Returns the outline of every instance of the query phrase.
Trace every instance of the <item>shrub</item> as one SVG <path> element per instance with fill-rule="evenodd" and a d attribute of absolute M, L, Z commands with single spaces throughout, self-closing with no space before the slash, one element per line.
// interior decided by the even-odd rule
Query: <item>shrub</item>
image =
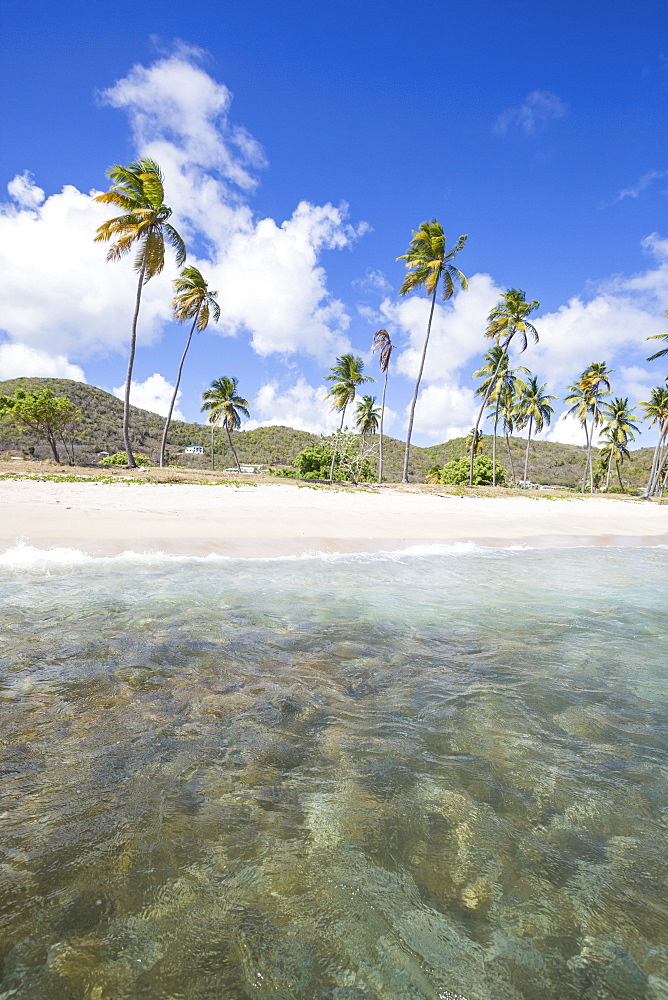
<path fill-rule="evenodd" d="M 454 485 L 459 486 L 468 485 L 470 472 L 470 458 L 462 457 L 446 464 L 441 471 L 441 482 L 446 485 Z M 473 469 L 473 485 L 488 485 L 492 483 L 493 473 L 493 467 L 491 459 L 484 455 L 475 458 Z M 501 486 L 505 481 L 505 468 L 497 461 L 496 466 L 496 483 Z"/>
<path fill-rule="evenodd" d="M 121 451 L 100 460 L 97 465 L 106 466 L 128 466 L 128 461 L 126 451 Z M 138 466 L 153 466 L 154 463 L 145 455 L 135 454 L 135 461 Z"/>

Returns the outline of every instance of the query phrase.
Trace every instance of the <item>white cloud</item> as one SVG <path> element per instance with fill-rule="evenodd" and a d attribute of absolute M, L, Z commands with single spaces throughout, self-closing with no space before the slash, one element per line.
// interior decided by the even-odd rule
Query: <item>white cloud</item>
<path fill-rule="evenodd" d="M 470 278 L 468 291 L 459 291 L 446 303 L 436 302 L 423 378 L 425 382 L 454 381 L 458 370 L 473 358 L 481 355 L 490 346 L 484 337 L 488 313 L 497 302 L 502 291 L 488 274 L 475 274 Z M 408 336 L 409 346 L 400 351 L 396 359 L 396 370 L 412 379 L 416 378 L 422 353 L 431 303 L 427 296 L 414 294 L 395 301 L 386 298 L 381 304 L 379 318 L 397 340 L 401 334 Z"/>
<path fill-rule="evenodd" d="M 664 170 L 661 171 L 651 170 L 641 176 L 635 185 L 622 189 L 614 200 L 614 202 L 618 202 L 628 197 L 635 199 L 656 180 L 668 176 L 668 171 Z"/>
<path fill-rule="evenodd" d="M 162 375 L 155 373 L 142 382 L 131 380 L 130 399 L 132 405 L 166 417 L 174 389 L 174 385 L 166 380 Z M 178 405 L 182 394 L 180 389 L 177 396 L 172 418 L 176 420 L 184 420 L 184 416 L 179 409 Z M 125 385 L 112 388 L 113 394 L 120 399 L 124 399 Z"/>
<path fill-rule="evenodd" d="M 247 199 L 257 182 L 257 172 L 264 164 L 264 154 L 252 135 L 230 122 L 231 92 L 200 68 L 197 50 L 185 46 L 147 67 L 137 66 L 100 96 L 103 102 L 128 113 L 138 156 L 152 156 L 160 163 L 166 179 L 166 199 L 174 211 L 173 222 L 188 242 L 199 241 L 198 252 L 188 259 L 200 265 L 212 287 L 220 289 L 221 333 L 250 332 L 253 350 L 262 355 L 303 351 L 322 359 L 350 348 L 346 333 L 350 320 L 343 303 L 330 294 L 320 258 L 326 250 L 348 246 L 366 230 L 346 224 L 346 206 L 300 204 L 291 217 L 280 225 L 270 219 L 254 220 Z M 13 179 L 8 186 L 14 204 L 0 205 L 0 293 L 4 305 L 0 326 L 13 342 L 79 359 L 126 351 L 137 279 L 128 260 L 107 265 L 105 245 L 92 242 L 96 229 L 110 214 L 109 208 L 94 201 L 95 192 L 85 193 L 70 185 L 46 198 L 27 171 Z M 138 339 L 139 347 L 155 343 L 170 318 L 172 263 L 143 290 Z"/>
<path fill-rule="evenodd" d="M 85 383 L 87 381 L 84 372 L 79 366 L 71 364 L 64 355 L 54 355 L 17 343 L 5 343 L 0 345 L 0 380 L 6 380 L 24 377 L 63 378 Z"/>
<path fill-rule="evenodd" d="M 350 320 L 343 303 L 327 292 L 325 271 L 317 262 L 321 250 L 347 246 L 357 234 L 345 223 L 346 207 L 316 206 L 302 201 L 290 218 L 279 227 L 272 219 L 263 219 L 249 230 L 240 231 L 231 240 L 212 272 L 220 291 L 218 300 L 221 307 L 220 328 L 230 335 L 244 329 L 251 333 L 251 345 L 258 354 L 304 352 L 323 361 L 335 354 L 350 351 L 350 342 L 346 334 Z"/>
<path fill-rule="evenodd" d="M 35 184 L 32 174 L 25 170 L 23 174 L 17 175 L 7 185 L 7 190 L 14 201 L 22 208 L 34 209 L 41 205 L 45 197 L 45 192 Z"/>
<path fill-rule="evenodd" d="M 581 446 L 586 446 L 586 436 L 583 426 L 577 418 L 564 411 L 552 425 L 550 429 L 536 436 L 548 441 Z M 522 432 L 526 436 L 526 430 Z"/>
<path fill-rule="evenodd" d="M 287 426 L 317 434 L 330 434 L 340 426 L 341 414 L 332 409 L 326 397 L 328 389 L 325 385 L 313 387 L 301 376 L 294 384 L 283 390 L 275 381 L 262 386 L 253 401 L 251 412 L 254 416 L 258 414 L 259 419 L 252 419 L 244 424 L 245 430 L 263 426 Z M 397 418 L 396 413 L 386 405 L 384 421 L 384 433 L 389 433 Z M 345 425 L 352 428 L 354 424 L 354 411 L 361 398 L 358 394 L 354 403 L 346 409 Z M 370 388 L 365 387 L 365 394 L 373 394 Z"/>
<path fill-rule="evenodd" d="M 128 261 L 106 263 L 106 245 L 93 242 L 95 230 L 109 214 L 108 207 L 94 203 L 93 194 L 85 194 L 68 185 L 36 207 L 17 209 L 10 205 L 0 205 L 0 293 L 3 303 L 0 325 L 14 341 L 41 351 L 84 358 L 124 349 L 129 337 L 136 290 L 136 277 Z M 162 274 L 144 287 L 139 326 L 139 343 L 146 344 L 154 341 L 163 323 L 169 318 L 171 291 L 168 275 Z"/>
<path fill-rule="evenodd" d="M 416 405 L 414 425 L 414 430 L 438 443 L 468 434 L 476 419 L 480 403 L 475 397 L 472 389 L 445 382 L 440 382 L 427 385 L 421 391 Z"/>
<path fill-rule="evenodd" d="M 545 90 L 535 90 L 530 92 L 520 105 L 505 109 L 496 119 L 493 130 L 496 134 L 505 134 L 511 130 L 519 130 L 527 134 L 533 134 L 539 126 L 543 125 L 549 121 L 563 118 L 567 112 L 567 105 L 553 92 Z"/>

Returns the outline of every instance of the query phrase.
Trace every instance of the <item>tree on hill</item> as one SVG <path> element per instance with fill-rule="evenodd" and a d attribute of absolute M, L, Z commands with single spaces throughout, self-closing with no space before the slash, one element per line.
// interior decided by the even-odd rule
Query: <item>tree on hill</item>
<path fill-rule="evenodd" d="M 531 376 L 520 395 L 516 407 L 516 415 L 517 427 L 522 428 L 528 426 L 528 433 L 524 469 L 524 480 L 526 484 L 528 473 L 528 464 L 532 430 L 535 429 L 536 433 L 540 433 L 545 426 L 549 426 L 554 409 L 549 401 L 556 399 L 555 396 L 545 393 L 546 383 L 539 387 L 536 376 Z"/>
<path fill-rule="evenodd" d="M 323 380 L 330 382 L 331 387 L 325 398 L 332 400 L 331 408 L 341 412 L 341 420 L 339 430 L 343 430 L 346 407 L 354 401 L 357 387 L 362 383 L 375 381 L 372 377 L 363 375 L 364 364 L 361 357 L 350 354 L 344 354 L 336 359 L 336 363 L 330 370 L 330 374 L 323 377 Z M 333 450 L 330 472 L 330 482 L 333 481 L 334 467 L 336 456 L 336 449 Z"/>
<path fill-rule="evenodd" d="M 509 368 L 509 356 L 501 345 L 494 345 L 485 356 L 485 364 L 473 374 L 473 378 L 483 378 L 483 381 L 476 390 L 476 395 L 481 396 L 493 405 L 491 416 L 493 423 L 492 462 L 495 470 L 498 427 L 502 402 L 508 396 L 516 398 L 526 385 L 517 373 L 530 374 L 529 370 L 521 365 L 515 368 Z M 497 485 L 493 478 L 492 485 Z"/>
<path fill-rule="evenodd" d="M 590 492 L 594 492 L 594 479 L 592 463 L 592 452 L 603 396 L 609 395 L 610 389 L 609 377 L 612 373 L 605 363 L 592 363 L 582 373 L 577 381 L 569 389 L 569 394 L 565 399 L 566 404 L 572 404 L 567 412 L 577 418 L 583 427 L 586 437 L 586 458 L 584 474 L 582 484 L 582 491 L 584 493 L 588 474 L 590 479 Z M 588 419 L 590 415 L 592 419 L 591 430 L 589 430 Z"/>
<path fill-rule="evenodd" d="M 177 376 L 163 432 L 160 449 L 159 466 L 163 468 L 167 436 L 179 388 L 183 367 L 195 328 L 201 333 L 207 327 L 211 316 L 216 323 L 220 316 L 220 308 L 216 300 L 217 292 L 209 291 L 207 283 L 197 268 L 187 267 L 182 270 L 180 277 L 173 281 L 176 294 L 172 302 L 175 318 L 181 323 L 192 318 L 192 323 L 178 369 Z"/>
<path fill-rule="evenodd" d="M 524 290 L 511 288 L 501 296 L 500 301 L 488 315 L 488 325 L 484 335 L 495 341 L 495 345 L 501 348 L 496 367 L 490 376 L 487 389 L 474 427 L 477 431 L 484 411 L 496 387 L 504 356 L 507 357 L 509 347 L 516 335 L 521 344 L 519 353 L 523 353 L 528 344 L 528 333 L 537 344 L 539 338 L 537 330 L 527 317 L 539 307 L 540 303 L 536 300 L 527 303 Z M 473 485 L 473 468 L 474 452 L 471 450 L 470 463 L 470 484 Z"/>
<path fill-rule="evenodd" d="M 468 236 L 463 234 L 451 251 L 446 251 L 446 238 L 441 225 L 436 219 L 430 221 L 422 223 L 417 231 L 413 231 L 413 236 L 406 254 L 400 256 L 396 260 L 404 260 L 408 272 L 399 291 L 402 296 L 416 289 L 425 288 L 426 294 L 431 296 L 431 305 L 424 344 L 413 396 L 410 407 L 402 479 L 403 484 L 408 482 L 408 467 L 410 452 L 410 446 L 415 410 L 429 342 L 437 292 L 441 283 L 443 288 L 442 298 L 446 300 L 453 296 L 456 281 L 464 291 L 468 288 L 467 279 L 451 262 L 463 248 Z"/>
<path fill-rule="evenodd" d="M 0 395 L 0 414 L 27 428 L 39 438 L 46 438 L 55 461 L 60 465 L 60 460 L 56 438 L 60 437 L 66 450 L 65 433 L 74 429 L 83 415 L 68 398 L 56 397 L 47 388 L 39 392 L 28 392 L 18 389 L 12 397 Z"/>
<path fill-rule="evenodd" d="M 611 403 L 604 403 L 601 408 L 604 420 L 602 457 L 607 460 L 605 491 L 609 490 L 609 485 L 612 461 L 615 461 L 620 487 L 623 487 L 620 471 L 620 466 L 624 459 L 629 457 L 628 442 L 634 440 L 639 429 L 633 422 L 635 415 L 633 408 L 629 406 L 629 399 L 616 397 Z"/>
<path fill-rule="evenodd" d="M 131 447 L 129 422 L 131 380 L 136 347 L 137 325 L 143 285 L 163 270 L 165 259 L 165 239 L 175 252 L 177 266 L 181 267 L 186 257 L 186 248 L 179 234 L 168 221 L 173 212 L 164 202 L 163 178 L 159 166 L 152 159 L 142 158 L 127 166 L 115 165 L 107 171 L 107 176 L 114 182 L 109 191 L 96 197 L 96 201 L 122 208 L 123 214 L 107 221 L 98 227 L 95 242 L 115 239 L 107 254 L 107 261 L 117 261 L 136 249 L 133 267 L 139 276 L 132 324 L 124 400 L 123 433 L 128 464 L 132 468 L 136 467 Z"/>
<path fill-rule="evenodd" d="M 241 469 L 237 453 L 232 442 L 232 432 L 241 426 L 241 415 L 249 419 L 248 400 L 236 395 L 238 383 L 238 378 L 225 376 L 215 380 L 211 384 L 210 388 L 203 393 L 203 404 L 200 410 L 209 412 L 209 419 L 212 429 L 212 464 L 213 462 L 213 430 L 221 421 L 227 433 L 229 444 L 240 473 Z"/>

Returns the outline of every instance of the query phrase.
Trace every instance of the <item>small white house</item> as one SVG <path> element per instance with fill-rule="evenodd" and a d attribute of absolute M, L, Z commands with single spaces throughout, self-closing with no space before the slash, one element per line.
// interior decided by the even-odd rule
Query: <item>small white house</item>
<path fill-rule="evenodd" d="M 194 446 L 187 446 L 185 449 L 185 454 L 189 454 L 204 455 L 204 446 L 198 446 L 192 445 Z"/>

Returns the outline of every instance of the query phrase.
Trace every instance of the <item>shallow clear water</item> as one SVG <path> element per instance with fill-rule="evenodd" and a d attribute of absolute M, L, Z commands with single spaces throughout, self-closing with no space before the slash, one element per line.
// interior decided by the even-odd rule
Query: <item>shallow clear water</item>
<path fill-rule="evenodd" d="M 267 560 L 132 558 L 94 560 L 63 551 L 45 560 L 27 548 L 0 558 L 1 646 L 0 1000 L 231 1000 L 268 996 L 295 1000 L 465 997 L 469 1000 L 668 1000 L 667 549 L 478 550 L 468 545 L 403 554 Z"/>

